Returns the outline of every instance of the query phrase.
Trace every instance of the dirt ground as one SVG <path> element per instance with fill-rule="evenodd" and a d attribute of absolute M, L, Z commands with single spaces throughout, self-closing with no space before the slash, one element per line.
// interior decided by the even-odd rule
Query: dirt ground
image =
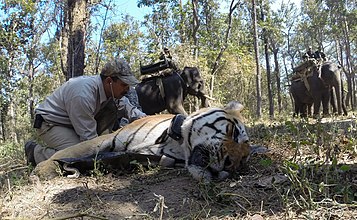
<path fill-rule="evenodd" d="M 188 172 L 183 168 L 170 169 L 158 168 L 147 169 L 128 174 L 99 174 L 72 179 L 64 177 L 60 177 L 47 181 L 40 181 L 33 177 L 28 184 L 11 185 L 14 180 L 5 181 L 1 188 L 0 219 L 223 219 L 227 220 L 234 219 L 252 220 L 273 219 L 357 219 L 357 172 L 356 153 L 348 154 L 352 151 L 340 153 L 341 161 L 348 163 L 350 168 L 347 172 L 335 178 L 343 185 L 349 183 L 353 202 L 343 203 L 339 193 L 332 192 L 324 197 L 314 197 L 314 207 L 309 207 L 309 201 L 305 201 L 305 191 L 308 187 L 296 186 L 296 182 L 283 169 L 283 158 L 291 158 L 296 152 L 291 146 L 291 139 L 282 140 L 277 127 L 274 140 L 281 139 L 277 142 L 266 140 L 270 149 L 268 153 L 252 156 L 246 167 L 227 180 L 206 185 L 201 184 L 191 178 Z M 255 134 L 269 136 L 264 129 L 257 129 Z M 304 153 L 313 155 L 308 145 Z M 315 172 L 313 178 L 318 178 L 320 174 Z M 259 138 L 258 135 L 252 137 Z"/>
<path fill-rule="evenodd" d="M 356 219 L 357 213 L 357 207 L 349 206 L 328 201 L 316 210 L 306 210 L 294 207 L 286 210 L 284 198 L 279 192 L 281 187 L 290 189 L 288 178 L 272 165 L 268 169 L 258 165 L 250 165 L 249 172 L 221 182 L 216 182 L 209 185 L 201 185 L 192 179 L 185 169 L 158 169 L 146 171 L 142 173 L 129 174 L 118 176 L 109 175 L 92 177 L 88 176 L 75 179 L 61 177 L 48 181 L 40 181 L 33 179 L 31 184 L 18 188 L 11 189 L 3 198 L 1 214 L 3 219 L 256 219 Z"/>

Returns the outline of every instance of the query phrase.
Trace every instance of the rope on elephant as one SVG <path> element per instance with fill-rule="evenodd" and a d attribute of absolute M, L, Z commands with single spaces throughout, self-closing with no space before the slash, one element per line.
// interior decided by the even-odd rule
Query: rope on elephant
<path fill-rule="evenodd" d="M 297 66 L 298 67 L 293 68 L 293 72 L 300 73 L 298 72 L 303 72 L 305 73 L 310 71 L 308 70 L 310 70 L 318 63 L 316 59 L 308 59 L 308 60 L 304 62 Z"/>
<path fill-rule="evenodd" d="M 291 77 L 291 81 L 296 81 L 303 80 L 304 84 L 308 91 L 310 91 L 310 86 L 307 80 L 307 78 L 313 75 L 313 71 L 316 66 L 317 68 L 317 66 L 319 62 L 315 59 L 308 59 L 308 60 L 304 62 L 297 66 L 298 67 L 293 68 L 293 72 L 297 73 Z"/>
<path fill-rule="evenodd" d="M 162 77 L 161 79 L 160 77 L 156 79 L 156 85 L 159 87 L 160 93 L 162 99 L 165 100 L 165 93 L 164 86 L 162 81 Z"/>

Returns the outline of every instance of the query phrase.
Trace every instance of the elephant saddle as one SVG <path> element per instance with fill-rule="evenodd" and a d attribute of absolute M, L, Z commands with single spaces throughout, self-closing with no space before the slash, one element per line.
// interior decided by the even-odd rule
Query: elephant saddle
<path fill-rule="evenodd" d="M 313 68 L 316 67 L 317 64 L 315 59 L 308 59 L 308 60 L 297 66 L 298 67 L 293 68 L 293 72 L 296 73 L 296 74 L 291 77 L 291 81 L 302 80 L 304 81 L 305 86 L 309 92 L 310 90 L 310 86 L 308 83 L 307 78 L 313 74 Z"/>
<path fill-rule="evenodd" d="M 293 72 L 297 73 L 298 74 L 302 74 L 302 73 L 306 75 L 311 72 L 312 68 L 317 64 L 315 59 L 308 59 L 308 60 L 304 62 L 297 66 L 298 67 L 293 68 Z"/>
<path fill-rule="evenodd" d="M 170 67 L 170 66 L 167 60 L 165 59 L 163 60 L 159 60 L 161 61 L 152 64 L 141 66 L 140 64 L 140 71 L 142 75 L 155 73 L 166 69 Z"/>

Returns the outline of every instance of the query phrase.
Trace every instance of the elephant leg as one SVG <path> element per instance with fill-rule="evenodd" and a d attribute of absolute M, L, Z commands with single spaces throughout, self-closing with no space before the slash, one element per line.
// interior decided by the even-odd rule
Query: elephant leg
<path fill-rule="evenodd" d="M 322 98 L 322 106 L 323 114 L 326 118 L 327 117 L 330 115 L 329 106 L 329 99 L 324 98 L 323 100 Z"/>
<path fill-rule="evenodd" d="M 314 102 L 314 110 L 313 117 L 319 117 L 320 113 L 321 97 L 322 96 L 317 96 L 319 97 L 315 97 Z"/>
<path fill-rule="evenodd" d="M 295 100 L 294 102 L 294 112 L 293 117 L 298 117 L 300 112 L 300 109 L 298 104 Z"/>
<path fill-rule="evenodd" d="M 181 114 L 186 116 L 188 115 L 183 106 L 181 105 L 183 104 L 169 104 L 167 107 L 167 108 L 169 112 L 169 113 L 174 114 Z"/>
<path fill-rule="evenodd" d="M 335 95 L 336 99 L 334 99 L 336 103 L 337 101 L 337 106 L 338 114 L 341 115 L 342 115 L 342 105 L 343 107 L 342 101 L 343 103 L 341 92 L 341 87 L 338 85 L 334 87 L 335 91 Z M 344 111 L 345 113 L 345 108 Z"/>
<path fill-rule="evenodd" d="M 323 96 L 321 102 L 322 100 L 323 112 L 323 116 L 327 116 L 325 117 L 329 116 L 329 107 L 330 95 L 325 95 L 327 96 Z"/>
<path fill-rule="evenodd" d="M 202 96 L 201 98 L 200 96 L 201 104 L 201 108 L 206 108 L 210 106 L 208 99 L 206 97 Z"/>
<path fill-rule="evenodd" d="M 330 94 L 330 102 L 332 107 L 332 111 L 335 115 L 337 113 L 337 109 L 336 96 L 335 90 L 336 89 L 332 88 Z"/>
<path fill-rule="evenodd" d="M 297 99 L 295 100 L 298 100 L 294 102 L 294 112 L 293 116 L 296 117 L 306 117 L 306 115 L 304 115 L 305 111 L 304 110 L 304 106 L 305 104 L 301 102 Z"/>
<path fill-rule="evenodd" d="M 310 118 L 312 115 L 312 103 L 308 103 L 310 104 L 307 104 L 307 113 Z"/>
<path fill-rule="evenodd" d="M 304 103 L 301 105 L 300 112 L 301 117 L 306 118 L 307 118 L 307 104 Z"/>

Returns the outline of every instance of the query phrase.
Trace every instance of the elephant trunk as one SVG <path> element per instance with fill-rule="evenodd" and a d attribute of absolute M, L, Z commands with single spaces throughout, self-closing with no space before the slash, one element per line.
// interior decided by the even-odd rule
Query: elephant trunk
<path fill-rule="evenodd" d="M 210 106 L 207 96 L 205 93 L 199 92 L 197 95 L 197 96 L 201 101 L 201 108 L 206 108 Z"/>

